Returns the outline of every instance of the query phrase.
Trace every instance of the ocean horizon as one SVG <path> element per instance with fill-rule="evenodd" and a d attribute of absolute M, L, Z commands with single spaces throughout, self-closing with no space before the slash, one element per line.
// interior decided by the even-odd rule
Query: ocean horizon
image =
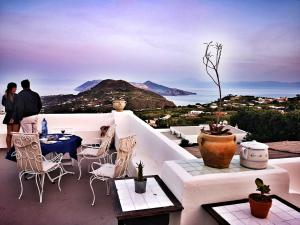
<path fill-rule="evenodd" d="M 274 98 L 281 97 L 294 97 L 298 94 L 300 94 L 300 90 L 297 88 L 280 88 L 276 87 L 262 88 L 228 88 L 224 87 L 222 90 L 222 97 L 230 94 L 235 95 L 250 95 L 258 97 L 270 97 Z M 178 106 L 194 105 L 195 103 L 206 104 L 218 100 L 218 91 L 216 88 L 208 87 L 206 88 L 184 88 L 184 90 L 196 93 L 196 95 L 176 96 L 163 96 L 167 99 L 174 102 Z M 37 92 L 42 96 L 53 95 L 68 94 L 72 94 L 76 95 L 80 92 L 74 91 L 73 86 L 65 86 L 62 88 L 58 86 L 54 93 L 53 87 L 48 87 L 43 85 L 43 88 L 39 85 L 34 84 L 32 89 Z M 0 105 L 0 108 L 2 108 L 2 105 Z M 18 92 L 21 90 L 19 88 Z"/>
<path fill-rule="evenodd" d="M 266 89 L 258 88 L 257 89 L 251 88 L 222 88 L 222 97 L 230 94 L 235 95 L 245 95 L 243 96 L 249 95 L 259 97 L 269 97 L 273 98 L 284 97 L 294 97 L 298 94 L 300 94 L 300 90 L 296 88 L 264 88 Z M 218 90 L 213 88 L 209 88 L 187 89 L 186 87 L 185 91 L 190 91 L 196 93 L 196 95 L 178 96 L 164 96 L 169 100 L 174 102 L 178 106 L 185 106 L 190 104 L 192 105 L 197 103 L 204 104 L 212 102 L 218 99 Z"/>

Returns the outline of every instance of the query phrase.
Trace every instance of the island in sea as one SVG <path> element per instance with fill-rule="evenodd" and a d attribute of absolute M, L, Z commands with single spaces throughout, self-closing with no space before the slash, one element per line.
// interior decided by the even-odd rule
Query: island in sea
<path fill-rule="evenodd" d="M 177 88 L 172 88 L 162 85 L 155 83 L 151 81 L 147 81 L 143 83 L 133 82 L 128 82 L 132 85 L 138 88 L 140 88 L 146 90 L 151 91 L 160 95 L 165 96 L 179 96 L 192 95 L 196 95 L 196 93 L 182 90 Z M 99 84 L 102 80 L 94 80 L 90 81 L 87 81 L 74 89 L 75 91 L 82 92 L 89 90 Z"/>
<path fill-rule="evenodd" d="M 44 96 L 42 97 L 43 105 L 43 112 L 48 113 L 77 113 L 108 112 L 112 111 L 112 101 L 121 98 L 127 101 L 127 108 L 133 110 L 156 109 L 162 109 L 170 107 L 176 107 L 175 104 L 159 94 L 149 90 L 137 87 L 123 80 L 116 80 L 106 79 L 108 80 L 103 80 L 91 88 L 76 95 L 71 94 L 67 95 L 58 95 Z"/>

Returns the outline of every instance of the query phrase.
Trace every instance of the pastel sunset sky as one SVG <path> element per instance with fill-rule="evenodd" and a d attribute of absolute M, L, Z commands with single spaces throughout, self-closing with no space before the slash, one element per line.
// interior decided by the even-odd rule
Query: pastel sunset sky
<path fill-rule="evenodd" d="M 87 80 L 109 78 L 140 82 L 150 80 L 167 85 L 171 81 L 172 85 L 180 86 L 185 80 L 208 81 L 201 59 L 205 48 L 203 43 L 211 40 L 220 42 L 224 45 L 220 68 L 223 82 L 240 81 L 263 81 L 268 80 L 289 82 L 300 81 L 300 0 L 294 0 L 206 0 L 180 0 L 142 1 L 124 0 L 120 1 L 106 0 L 19 0 L 0 0 L 0 87 L 2 91 L 9 81 L 19 82 L 28 77 L 40 92 L 45 85 L 54 91 L 76 86 Z"/>

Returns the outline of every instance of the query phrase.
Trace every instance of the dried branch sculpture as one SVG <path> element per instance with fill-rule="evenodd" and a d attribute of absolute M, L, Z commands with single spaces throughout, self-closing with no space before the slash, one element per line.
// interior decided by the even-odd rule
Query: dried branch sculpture
<path fill-rule="evenodd" d="M 212 80 L 217 87 L 218 87 L 219 95 L 219 100 L 217 118 L 217 124 L 219 123 L 220 119 L 221 112 L 222 106 L 222 94 L 220 78 L 219 73 L 219 66 L 222 50 L 223 45 L 219 43 L 213 44 L 212 40 L 208 43 L 204 43 L 206 44 L 206 49 L 205 54 L 203 57 L 203 63 L 205 66 L 206 71 L 208 75 Z M 212 49 L 210 48 L 214 48 L 216 52 L 216 55 L 212 55 L 210 50 Z"/>

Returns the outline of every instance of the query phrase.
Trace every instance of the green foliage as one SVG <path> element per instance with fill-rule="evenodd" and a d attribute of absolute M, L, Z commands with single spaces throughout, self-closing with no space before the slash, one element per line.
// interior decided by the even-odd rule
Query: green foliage
<path fill-rule="evenodd" d="M 269 187 L 269 185 L 266 185 L 262 182 L 264 181 L 259 178 L 256 178 L 255 182 L 257 186 L 257 191 L 260 191 L 262 196 L 265 194 L 269 194 L 270 190 L 271 191 Z"/>
<path fill-rule="evenodd" d="M 139 163 L 137 163 L 136 162 L 138 171 L 137 178 L 138 181 L 143 181 L 144 180 L 143 171 L 144 165 L 141 160 Z"/>
<path fill-rule="evenodd" d="M 169 126 L 168 120 L 158 119 L 156 122 L 157 127 L 162 128 L 168 128 Z"/>
<path fill-rule="evenodd" d="M 217 125 L 217 124 L 210 123 L 209 125 L 210 129 L 210 134 L 215 135 L 220 135 L 225 134 L 229 132 L 229 129 L 227 129 L 223 130 L 225 126 L 221 125 Z"/>
<path fill-rule="evenodd" d="M 269 110 L 248 110 L 244 109 L 239 111 L 231 117 L 230 121 L 233 125 L 237 124 L 239 128 L 246 131 L 250 133 L 247 137 L 247 140 L 255 140 L 263 142 L 284 141 L 288 140 L 291 141 L 300 141 L 300 111 L 298 110 L 287 112 L 283 114 L 277 111 Z"/>

